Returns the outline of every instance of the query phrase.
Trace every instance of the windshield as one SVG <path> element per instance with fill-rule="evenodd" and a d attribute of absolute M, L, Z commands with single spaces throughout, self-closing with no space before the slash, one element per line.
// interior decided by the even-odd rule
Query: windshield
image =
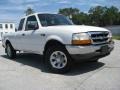
<path fill-rule="evenodd" d="M 56 14 L 38 14 L 38 16 L 42 26 L 49 26 L 62 25 L 73 25 L 72 21 L 69 20 L 69 19 L 62 15 Z"/>

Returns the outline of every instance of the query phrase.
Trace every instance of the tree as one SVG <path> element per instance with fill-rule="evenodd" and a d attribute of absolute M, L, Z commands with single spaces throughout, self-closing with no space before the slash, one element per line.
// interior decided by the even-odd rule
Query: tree
<path fill-rule="evenodd" d="M 105 25 L 112 25 L 117 23 L 118 21 L 119 23 L 119 19 L 120 15 L 119 17 L 119 11 L 116 7 L 112 6 L 111 7 L 107 9 L 104 15 L 103 15 L 105 23 L 107 24 Z"/>
<path fill-rule="evenodd" d="M 96 7 L 90 8 L 89 13 L 89 15 L 91 19 L 91 21 L 93 25 L 102 26 L 103 25 L 102 20 L 103 16 L 107 9 L 107 7 L 97 6 Z"/>
<path fill-rule="evenodd" d="M 92 24 L 95 25 L 102 26 L 111 25 L 115 24 L 113 25 L 119 24 L 119 20 L 120 14 L 119 16 L 119 11 L 116 7 L 112 6 L 109 8 L 100 6 L 96 6 L 96 7 L 90 9 L 89 11 L 90 15 L 89 13 L 91 20 Z"/>
<path fill-rule="evenodd" d="M 88 14 L 82 12 L 76 15 L 73 15 L 72 22 L 73 20 L 74 24 L 80 25 L 81 24 L 85 24 L 86 25 L 90 24 L 90 19 L 88 15 Z"/>
<path fill-rule="evenodd" d="M 29 6 L 25 12 L 26 16 L 32 14 L 36 12 L 30 7 Z"/>
<path fill-rule="evenodd" d="M 120 12 L 117 7 L 111 6 L 110 8 L 101 6 L 98 6 L 90 8 L 89 12 L 87 13 L 80 12 L 80 10 L 76 8 L 67 8 L 59 9 L 59 12 L 57 13 L 62 14 L 69 17 L 72 16 L 72 19 L 73 23 L 78 24 L 83 24 L 92 25 L 99 26 L 114 25 L 120 25 Z"/>
<path fill-rule="evenodd" d="M 62 14 L 66 16 L 71 17 L 71 16 L 79 14 L 80 10 L 79 12 L 79 9 L 75 8 L 66 8 L 62 9 L 59 9 L 59 12 L 57 13 Z"/>
<path fill-rule="evenodd" d="M 120 25 L 120 11 L 118 15 L 118 20 L 117 25 Z"/>

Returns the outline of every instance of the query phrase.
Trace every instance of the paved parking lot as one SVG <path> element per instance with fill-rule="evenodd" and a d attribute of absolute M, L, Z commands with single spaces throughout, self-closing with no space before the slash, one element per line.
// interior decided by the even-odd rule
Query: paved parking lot
<path fill-rule="evenodd" d="M 113 52 L 108 56 L 104 58 L 100 59 L 98 63 L 90 63 L 90 62 L 82 64 L 78 63 L 76 63 L 70 72 L 66 74 L 61 75 L 59 74 L 54 74 L 47 72 L 44 68 L 44 66 L 41 59 L 42 59 L 41 56 L 37 55 L 27 54 L 19 54 L 16 59 L 12 60 L 8 59 L 5 54 L 4 51 L 0 43 L 0 90 L 49 90 L 47 89 L 54 90 L 120 90 L 120 41 L 115 40 L 115 48 Z"/>

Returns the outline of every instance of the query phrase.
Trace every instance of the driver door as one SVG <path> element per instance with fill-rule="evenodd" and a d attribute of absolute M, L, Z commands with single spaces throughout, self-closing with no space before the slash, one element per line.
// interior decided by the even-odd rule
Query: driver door
<path fill-rule="evenodd" d="M 37 47 L 37 44 L 41 45 L 39 43 L 41 42 L 36 42 L 36 39 L 39 38 L 40 40 L 40 36 L 41 35 L 37 34 L 39 26 L 38 27 L 38 22 L 35 15 L 31 16 L 30 15 L 27 19 L 25 29 L 22 34 L 22 38 L 23 44 L 24 45 L 23 48 L 24 51 L 33 52 L 35 52 Z"/>

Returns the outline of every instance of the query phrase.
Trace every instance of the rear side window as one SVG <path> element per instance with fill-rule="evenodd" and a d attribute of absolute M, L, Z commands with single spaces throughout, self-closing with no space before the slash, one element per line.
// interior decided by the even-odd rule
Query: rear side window
<path fill-rule="evenodd" d="M 20 23 L 19 24 L 18 31 L 21 31 L 23 28 L 24 23 L 25 19 L 21 19 Z"/>

